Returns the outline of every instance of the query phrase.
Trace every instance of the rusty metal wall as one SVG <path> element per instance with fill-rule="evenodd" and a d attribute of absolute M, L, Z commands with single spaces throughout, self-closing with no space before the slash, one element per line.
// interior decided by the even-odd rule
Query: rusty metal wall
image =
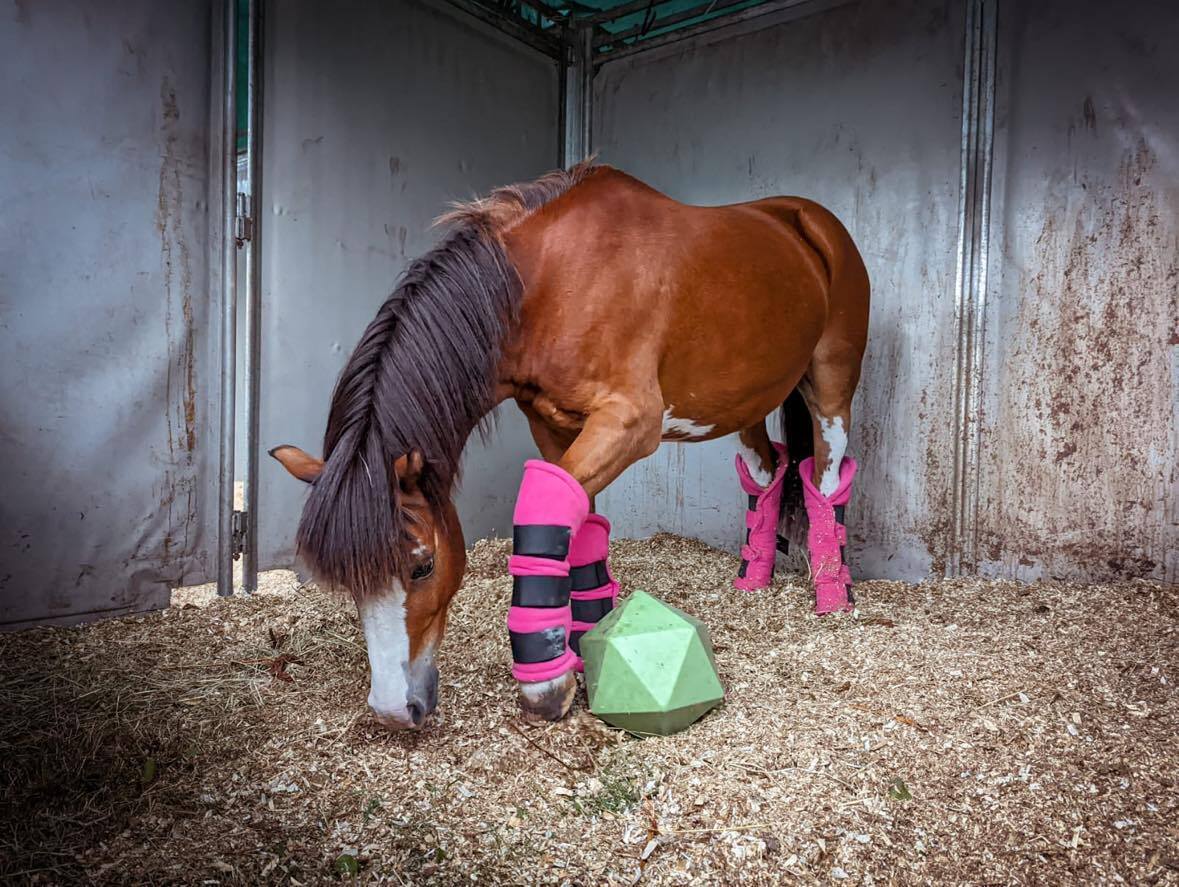
<path fill-rule="evenodd" d="M 450 200 L 468 198 L 493 186 L 538 175 L 558 163 L 558 83 L 555 63 L 458 12 L 409 0 L 333 3 L 285 2 L 269 4 L 265 33 L 263 187 L 263 287 L 261 448 L 289 442 L 319 452 L 332 388 L 339 370 L 408 259 L 427 250 L 437 236 L 428 227 Z M 468 540 L 510 532 L 511 511 L 523 461 L 536 453 L 521 415 L 510 405 L 490 446 L 471 443 L 459 505 Z M 284 566 L 293 560 L 293 536 L 306 490 L 263 454 L 259 514 L 260 566 Z"/>
<path fill-rule="evenodd" d="M 215 357 L 209 341 L 207 188 L 210 117 L 211 4 L 123 0 L 98 5 L 80 0 L 7 3 L 0 13 L 0 482 L 0 623 L 9 628 L 33 621 L 68 622 L 165 606 L 171 585 L 204 580 L 211 568 L 213 505 L 207 494 L 216 473 L 208 457 L 217 450 L 209 387 Z"/>
<path fill-rule="evenodd" d="M 977 565 L 984 573 L 1022 577 L 1109 578 L 1143 575 L 1176 580 L 1179 546 L 1176 509 L 1176 426 L 1179 325 L 1179 52 L 1179 17 L 1172 2 L 1141 0 L 1128 4 L 1040 0 L 1032 4 L 1004 3 L 999 15 L 999 66 L 993 223 L 980 451 Z"/>
<path fill-rule="evenodd" d="M 844 221 L 864 254 L 874 287 L 870 343 L 853 418 L 850 452 L 861 462 L 861 475 L 848 516 L 854 567 L 860 575 L 917 578 L 942 569 L 946 557 L 954 434 L 949 405 L 953 401 L 955 343 L 954 302 L 959 184 L 963 5 L 951 0 L 909 0 L 893 3 L 863 1 L 718 42 L 693 41 L 604 65 L 595 80 L 594 147 L 605 161 L 617 164 L 683 201 L 707 204 L 745 200 L 773 194 L 800 194 L 823 202 Z M 629 470 L 598 502 L 622 535 L 642 535 L 666 528 L 735 550 L 743 533 L 743 499 L 735 479 L 731 442 L 664 446 L 651 459 Z"/>

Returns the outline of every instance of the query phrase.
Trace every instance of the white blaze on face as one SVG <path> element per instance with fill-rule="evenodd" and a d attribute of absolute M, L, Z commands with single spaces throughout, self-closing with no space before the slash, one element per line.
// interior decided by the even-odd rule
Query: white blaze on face
<path fill-rule="evenodd" d="M 691 419 L 680 418 L 673 415 L 674 405 L 670 405 L 664 410 L 662 425 L 662 432 L 664 437 L 669 437 L 674 440 L 688 440 L 702 438 L 712 431 L 715 425 L 711 424 L 699 424 Z"/>
<path fill-rule="evenodd" d="M 391 590 L 381 595 L 365 598 L 358 607 L 365 637 L 371 673 L 371 684 L 368 705 L 379 715 L 407 722 L 412 721 L 408 708 L 408 689 L 409 640 L 406 625 L 405 592 L 400 582 L 395 581 Z"/>
<path fill-rule="evenodd" d="M 842 418 L 837 417 L 830 419 L 820 416 L 819 421 L 822 436 L 829 448 L 829 462 L 821 477 L 820 484 L 820 492 L 825 496 L 830 496 L 838 488 L 840 467 L 846 451 L 848 439 Z"/>
<path fill-rule="evenodd" d="M 747 446 L 741 441 L 739 433 L 732 435 L 738 453 L 749 471 L 754 481 L 763 487 L 768 486 L 773 479 L 772 473 L 763 467 L 763 460 L 753 449 Z"/>

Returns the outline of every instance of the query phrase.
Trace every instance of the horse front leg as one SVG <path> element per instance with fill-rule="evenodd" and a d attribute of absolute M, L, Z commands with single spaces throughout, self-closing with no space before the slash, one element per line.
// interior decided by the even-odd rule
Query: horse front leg
<path fill-rule="evenodd" d="M 535 460 L 527 461 L 514 514 L 513 553 L 508 565 L 513 578 L 513 597 L 508 622 L 521 709 L 529 719 L 557 720 L 569 711 L 576 689 L 575 671 L 581 662 L 575 651 L 575 632 L 587 630 L 589 610 L 599 611 L 608 597 L 611 607 L 618 588 L 606 571 L 603 581 L 587 584 L 590 566 L 604 560 L 609 528 L 604 519 L 589 519 L 592 499 L 634 461 L 652 453 L 660 441 L 661 408 L 644 409 L 634 401 L 617 399 L 591 414 L 557 464 Z M 542 434 L 537 440 L 543 455 L 555 456 L 557 447 Z M 571 593 L 582 618 L 575 620 L 570 605 Z"/>
<path fill-rule="evenodd" d="M 594 500 L 591 496 L 589 514 L 581 527 L 571 538 L 568 554 L 571 585 L 569 606 L 572 620 L 569 644 L 575 655 L 575 670 L 584 671 L 580 651 L 580 639 L 615 607 L 620 586 L 609 570 L 609 540 L 611 525 L 603 515 L 596 513 Z M 520 404 L 521 408 L 528 419 L 532 436 L 543 458 L 550 463 L 559 463 L 576 437 L 576 433 L 551 426 L 528 404 Z M 529 695 L 538 695 L 534 690 Z"/>

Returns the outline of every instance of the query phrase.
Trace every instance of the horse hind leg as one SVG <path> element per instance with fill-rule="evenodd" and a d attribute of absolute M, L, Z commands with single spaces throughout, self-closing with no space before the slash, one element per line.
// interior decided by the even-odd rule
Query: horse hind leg
<path fill-rule="evenodd" d="M 738 452 L 734 460 L 739 482 L 748 497 L 744 541 L 741 550 L 741 564 L 732 585 L 739 590 L 754 591 L 767 587 L 772 580 L 778 539 L 777 533 L 784 476 L 788 463 L 784 447 L 771 441 L 763 419 L 737 434 Z"/>
<path fill-rule="evenodd" d="M 772 444 L 764 419 L 733 435 L 738 453 L 752 478 L 761 486 L 767 486 L 771 482 L 778 463 L 778 452 Z"/>
<path fill-rule="evenodd" d="M 858 378 L 859 361 L 841 360 L 816 352 L 816 356 L 800 389 L 811 413 L 814 455 L 800 462 L 799 470 L 808 522 L 807 540 L 816 599 L 815 610 L 820 615 L 853 609 L 850 572 L 846 563 L 847 536 L 845 510 L 851 496 L 852 484 L 857 468 L 856 461 L 846 455 L 851 419 L 851 401 Z"/>

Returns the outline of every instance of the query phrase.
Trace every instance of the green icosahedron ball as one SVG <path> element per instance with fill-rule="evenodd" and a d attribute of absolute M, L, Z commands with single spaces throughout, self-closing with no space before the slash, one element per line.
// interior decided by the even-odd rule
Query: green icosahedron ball
<path fill-rule="evenodd" d="M 685 728 L 723 700 L 723 688 L 717 674 L 709 632 L 702 622 L 638 589 L 581 638 L 580 647 L 591 711 L 606 722 L 637 735 L 669 735 Z"/>

